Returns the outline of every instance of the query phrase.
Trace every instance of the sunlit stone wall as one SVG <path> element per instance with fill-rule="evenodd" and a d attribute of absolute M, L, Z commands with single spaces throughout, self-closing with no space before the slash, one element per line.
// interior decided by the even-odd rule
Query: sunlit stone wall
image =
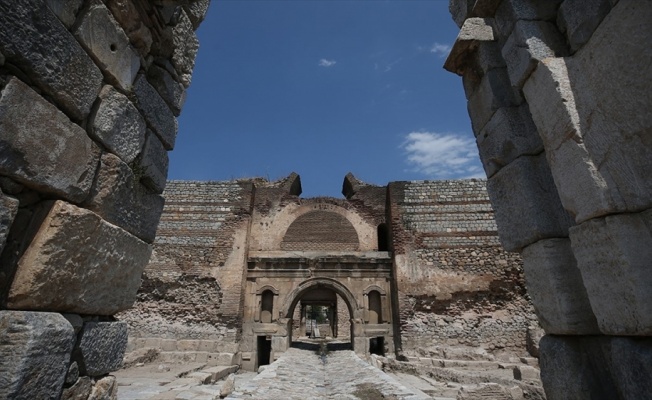
<path fill-rule="evenodd" d="M 199 44 L 194 32 L 207 11 L 209 0 L 189 2 L 130 0 L 29 0 L 0 2 L 0 251 L 0 398 L 44 399 L 49 398 L 110 398 L 118 387 L 110 373 L 120 367 L 127 342 L 127 325 L 111 316 L 133 305 L 162 211 L 168 164 L 167 152 L 174 148 L 178 116 L 183 105 Z"/>

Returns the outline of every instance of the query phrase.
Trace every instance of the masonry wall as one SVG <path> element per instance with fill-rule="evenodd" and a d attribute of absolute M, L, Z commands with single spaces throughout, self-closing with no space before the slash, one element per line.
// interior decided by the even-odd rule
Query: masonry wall
<path fill-rule="evenodd" d="M 207 11 L 209 0 L 197 1 L 191 5 L 173 1 L 110 0 L 70 1 L 28 0 L 18 2 L 0 1 L 0 252 L 0 376 L 0 398 L 13 398 L 106 397 L 114 396 L 118 385 L 109 373 L 120 367 L 127 340 L 127 325 L 114 319 L 113 315 L 133 305 L 142 272 L 150 257 L 152 244 L 163 205 L 161 194 L 166 184 L 168 161 L 167 152 L 173 149 L 177 132 L 177 121 L 190 81 L 199 42 L 194 32 Z"/>
<path fill-rule="evenodd" d="M 650 254 L 652 241 L 652 181 L 649 176 L 652 159 L 652 116 L 648 111 L 652 105 L 650 93 L 652 78 L 652 51 L 647 44 L 652 34 L 652 3 L 634 0 L 478 1 L 451 1 L 452 15 L 461 30 L 444 68 L 461 75 L 474 132 L 488 179 L 488 191 L 495 210 L 501 241 L 508 250 L 522 252 L 528 290 L 540 321 L 547 334 L 541 341 L 541 375 L 548 399 L 585 398 L 613 399 L 646 398 L 652 390 L 652 334 Z"/>
<path fill-rule="evenodd" d="M 526 355 L 526 337 L 529 327 L 536 319 L 525 292 L 522 263 L 518 254 L 504 251 L 499 242 L 493 213 L 483 180 L 459 180 L 455 181 L 429 181 L 391 182 L 388 187 L 395 270 L 402 350 L 408 352 L 435 346 L 460 346 L 481 347 L 492 352 L 506 352 Z"/>
<path fill-rule="evenodd" d="M 158 348 L 165 351 L 187 351 L 236 352 L 242 323 L 242 304 L 246 259 L 246 252 L 254 189 L 253 182 L 219 182 L 169 181 L 164 193 L 165 205 L 153 247 L 152 257 L 143 274 L 141 287 L 138 292 L 138 299 L 133 308 L 116 316 L 129 324 L 130 339 L 136 348 L 145 346 Z M 182 341 L 175 348 L 173 341 Z"/>

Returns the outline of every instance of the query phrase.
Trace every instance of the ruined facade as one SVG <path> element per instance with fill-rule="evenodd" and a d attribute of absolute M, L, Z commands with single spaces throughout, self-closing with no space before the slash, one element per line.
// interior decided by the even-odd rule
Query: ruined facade
<path fill-rule="evenodd" d="M 652 78 L 652 52 L 648 45 L 652 31 L 652 3 L 647 1 L 621 0 L 490 1 L 454 0 L 450 3 L 452 15 L 461 30 L 444 68 L 461 75 L 480 155 L 488 177 L 487 188 L 494 208 L 502 244 L 508 250 L 522 253 L 527 286 L 540 322 L 547 334 L 541 341 L 541 374 L 548 399 L 629 399 L 648 398 L 652 392 L 652 290 L 652 252 L 652 180 L 649 172 L 652 165 L 652 123 L 650 85 Z"/>
<path fill-rule="evenodd" d="M 293 174 L 280 181 L 248 180 L 221 182 L 170 181 L 163 195 L 166 201 L 150 264 L 146 267 L 135 307 L 117 316 L 130 324 L 130 350 L 146 347 L 158 348 L 162 359 L 240 364 L 250 371 L 278 357 L 298 338 L 310 335 L 310 310 L 317 306 L 328 308 L 328 323 L 319 326 L 320 335 L 348 339 L 357 353 L 409 354 L 430 346 L 465 346 L 485 349 L 489 352 L 525 355 L 527 330 L 536 318 L 525 293 L 520 256 L 505 252 L 499 244 L 493 214 L 483 180 L 391 182 L 386 186 L 369 185 L 348 174 L 343 183 L 344 198 L 301 198 L 300 176 Z"/>
<path fill-rule="evenodd" d="M 143 268 L 147 265 L 163 203 L 161 195 L 167 179 L 167 151 L 174 148 L 177 121 L 191 78 L 198 42 L 194 32 L 207 10 L 208 1 L 185 2 L 124 0 L 29 0 L 17 2 L 0 0 L 0 251 L 0 399 L 101 398 L 114 397 L 118 386 L 110 373 L 121 366 L 127 342 L 127 325 L 111 317 L 134 304 Z"/>

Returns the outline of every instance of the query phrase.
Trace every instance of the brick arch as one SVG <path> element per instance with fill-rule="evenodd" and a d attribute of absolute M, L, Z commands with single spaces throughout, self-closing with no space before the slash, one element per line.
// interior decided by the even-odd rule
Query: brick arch
<path fill-rule="evenodd" d="M 355 251 L 359 250 L 359 240 L 357 231 L 351 222 L 342 215 L 332 211 L 312 210 L 300 216 L 293 221 L 287 229 L 280 245 L 282 250 L 287 250 L 304 251 L 308 250 L 321 251 Z"/>

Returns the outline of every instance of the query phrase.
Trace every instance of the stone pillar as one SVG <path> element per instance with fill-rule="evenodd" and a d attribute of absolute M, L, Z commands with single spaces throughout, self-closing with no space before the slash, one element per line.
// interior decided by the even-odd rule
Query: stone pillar
<path fill-rule="evenodd" d="M 652 379 L 648 370 L 652 359 L 652 273 L 652 180 L 648 177 L 652 165 L 651 114 L 643 111 L 652 108 L 651 86 L 652 78 L 652 52 L 646 44 L 652 37 L 652 4 L 635 0 L 555 1 L 514 0 L 492 1 L 451 0 L 451 11 L 461 30 L 444 68 L 461 75 L 480 155 L 488 177 L 488 189 L 495 211 L 502 244 L 508 250 L 521 252 L 529 291 L 542 326 L 548 335 L 541 342 L 541 374 L 548 399 L 641 398 L 649 396 Z"/>
<path fill-rule="evenodd" d="M 201 0 L 193 4 L 136 0 L 81 1 L 27 0 L 18 3 L 0 2 L 0 142 L 0 304 L 0 398 L 108 398 L 115 395 L 118 386 L 109 373 L 120 368 L 127 341 L 126 325 L 111 316 L 132 306 L 151 248 L 162 207 L 168 164 L 167 151 L 173 150 L 177 129 L 177 120 L 189 85 L 198 43 L 195 31 L 207 11 L 208 0 Z"/>

